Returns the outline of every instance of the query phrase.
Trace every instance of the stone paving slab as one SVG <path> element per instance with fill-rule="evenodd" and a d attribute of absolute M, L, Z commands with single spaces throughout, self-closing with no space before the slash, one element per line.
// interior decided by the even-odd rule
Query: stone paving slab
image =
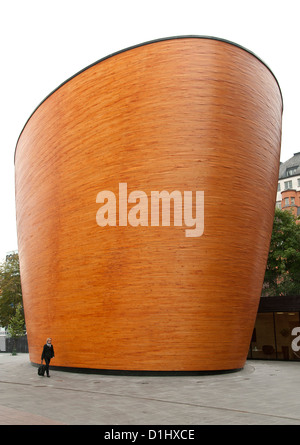
<path fill-rule="evenodd" d="M 27 412 L 7 407 L 7 406 L 0 405 L 0 425 L 62 425 L 62 423 L 54 420 Z"/>
<path fill-rule="evenodd" d="M 30 363 L 28 354 L 20 354 L 13 356 L 8 353 L 0 353 L 0 425 L 7 425 L 188 425 L 300 425 L 300 363 L 294 362 L 264 361 L 247 361 L 243 370 L 234 373 L 226 374 L 195 376 L 116 376 L 78 373 L 50 370 L 51 378 L 37 376 L 37 368 Z"/>

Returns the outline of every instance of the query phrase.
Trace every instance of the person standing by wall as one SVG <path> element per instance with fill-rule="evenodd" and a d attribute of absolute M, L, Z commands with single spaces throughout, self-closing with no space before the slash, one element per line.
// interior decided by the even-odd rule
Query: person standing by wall
<path fill-rule="evenodd" d="M 51 338 L 48 338 L 45 345 L 44 345 L 41 358 L 41 361 L 45 360 L 46 365 L 46 369 L 47 377 L 50 377 L 49 372 L 49 367 L 50 361 L 54 356 L 54 349 L 52 343 L 51 344 L 52 340 Z"/>

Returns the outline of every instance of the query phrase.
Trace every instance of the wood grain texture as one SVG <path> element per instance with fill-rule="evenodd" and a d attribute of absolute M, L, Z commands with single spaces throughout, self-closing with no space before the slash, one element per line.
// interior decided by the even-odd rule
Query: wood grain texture
<path fill-rule="evenodd" d="M 239 47 L 222 41 L 197 38 L 182 38 L 160 41 L 130 49 L 97 63 L 62 85 L 37 108 L 25 126 L 17 144 L 15 164 L 17 226 L 23 295 L 31 361 L 38 363 L 46 338 L 52 336 L 56 356 L 51 364 L 58 366 L 120 370 L 189 371 L 240 369 L 245 364 L 260 297 L 272 228 L 278 177 L 281 133 L 282 99 L 274 76 L 260 60 Z M 98 227 L 96 195 L 103 190 L 110 190 L 118 196 L 118 185 L 123 182 L 128 184 L 128 191 L 141 190 L 149 196 L 153 190 L 205 191 L 205 233 L 199 238 L 185 238 L 185 227 Z"/>

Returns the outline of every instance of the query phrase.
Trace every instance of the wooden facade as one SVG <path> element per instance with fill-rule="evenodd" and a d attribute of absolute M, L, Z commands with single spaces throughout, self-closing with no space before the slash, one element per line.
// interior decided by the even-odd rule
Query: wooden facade
<path fill-rule="evenodd" d="M 265 64 L 251 53 L 232 43 L 217 39 L 197 37 L 181 37 L 149 42 L 112 55 L 92 65 L 65 82 L 44 100 L 29 118 L 18 140 L 15 156 L 16 210 L 21 275 L 30 357 L 32 363 L 39 363 L 43 344 L 51 336 L 56 354 L 51 365 L 78 368 L 132 371 L 194 371 L 229 370 L 243 367 L 248 351 L 261 293 L 273 221 L 280 155 L 282 99 L 277 81 Z M 99 227 L 95 217 L 101 205 L 95 201 L 99 192 L 105 190 L 113 192 L 118 200 L 119 184 L 127 184 L 127 192 L 142 191 L 150 198 L 152 191 L 181 191 L 204 192 L 204 233 L 197 237 L 185 237 L 185 226 L 176 226 L 171 217 L 170 226 L 150 225 L 150 202 L 148 225 L 122 225 Z M 134 204 L 127 203 L 128 213 Z"/>

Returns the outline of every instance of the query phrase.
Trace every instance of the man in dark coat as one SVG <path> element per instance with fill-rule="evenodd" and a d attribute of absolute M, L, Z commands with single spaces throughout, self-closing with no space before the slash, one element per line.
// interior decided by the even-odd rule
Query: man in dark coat
<path fill-rule="evenodd" d="M 52 339 L 50 338 L 48 338 L 46 344 L 44 345 L 42 354 L 41 358 L 42 362 L 44 358 L 46 365 L 46 369 L 47 377 L 50 377 L 49 372 L 49 367 L 50 361 L 54 356 L 54 349 L 52 344 L 51 343 Z"/>

